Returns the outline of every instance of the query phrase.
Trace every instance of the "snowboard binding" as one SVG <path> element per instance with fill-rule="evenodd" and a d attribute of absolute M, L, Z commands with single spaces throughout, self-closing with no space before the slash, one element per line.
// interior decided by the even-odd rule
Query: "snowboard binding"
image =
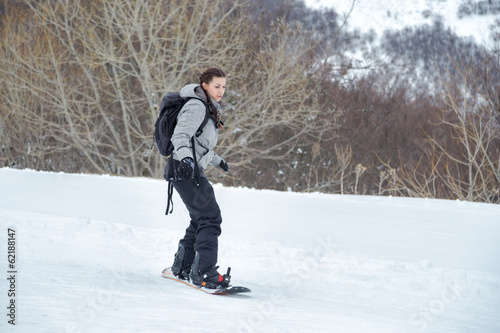
<path fill-rule="evenodd" d="M 211 289 L 217 289 L 229 287 L 230 279 L 230 274 L 231 268 L 229 267 L 226 274 L 222 275 L 217 271 L 220 266 L 212 266 L 207 269 L 203 272 L 200 272 L 199 267 L 199 263 L 200 259 L 198 251 L 196 252 L 194 261 L 189 275 L 191 282 L 195 285 L 206 288 Z"/>

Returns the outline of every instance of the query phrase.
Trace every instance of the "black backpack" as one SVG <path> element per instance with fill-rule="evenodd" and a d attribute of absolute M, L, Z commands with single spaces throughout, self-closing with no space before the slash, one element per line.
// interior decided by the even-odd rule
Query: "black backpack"
<path fill-rule="evenodd" d="M 183 99 L 178 92 L 171 92 L 164 95 L 160 108 L 159 115 L 155 123 L 154 141 L 161 155 L 168 156 L 172 153 L 174 147 L 171 140 L 177 121 L 178 115 L 185 103 L 191 99 L 198 99 L 194 97 Z M 204 100 L 200 99 L 199 100 L 203 102 L 206 107 L 206 112 L 204 120 L 196 132 L 195 136 L 198 137 L 202 134 L 203 128 L 207 123 L 210 116 L 209 106 Z"/>
<path fill-rule="evenodd" d="M 161 155 L 165 156 L 169 156 L 172 152 L 174 148 L 171 139 L 177 122 L 177 118 L 179 113 L 186 102 L 196 97 L 183 99 L 178 92 L 171 92 L 164 95 L 160 108 L 159 115 L 155 123 L 154 141 Z M 205 118 L 195 134 L 197 138 L 203 133 L 203 129 L 210 117 L 210 109 L 208 104 L 204 100 L 200 99 L 206 107 Z M 173 181 L 169 180 L 166 214 L 172 213 L 173 207 L 172 194 L 173 196 Z M 199 174 L 195 151 L 195 142 L 194 137 L 191 138 L 195 168 L 196 189 L 199 185 Z M 172 210 L 169 211 L 170 205 L 172 205 Z"/>

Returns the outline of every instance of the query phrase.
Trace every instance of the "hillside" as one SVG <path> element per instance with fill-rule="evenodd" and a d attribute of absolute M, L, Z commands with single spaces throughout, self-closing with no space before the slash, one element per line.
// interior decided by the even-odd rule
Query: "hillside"
<path fill-rule="evenodd" d="M 445 27 L 449 28 L 459 36 L 466 38 L 471 37 L 480 44 L 490 44 L 490 27 L 496 19 L 500 19 L 500 2 L 496 0 L 492 1 L 460 0 L 422 0 L 418 1 L 406 0 L 386 0 L 375 2 L 368 0 L 355 0 L 354 8 L 348 20 L 348 29 L 358 29 L 365 34 L 371 30 L 381 37 L 386 30 L 401 30 L 408 26 L 432 25 L 436 19 L 442 20 Z M 313 9 L 332 8 L 340 14 L 348 13 L 352 5 L 353 0 L 341 0 L 337 1 L 323 0 L 304 0 L 305 5 Z"/>

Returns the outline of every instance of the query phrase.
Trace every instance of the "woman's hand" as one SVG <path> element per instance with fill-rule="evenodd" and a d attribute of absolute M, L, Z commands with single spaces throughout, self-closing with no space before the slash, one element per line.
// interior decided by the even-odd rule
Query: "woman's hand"
<path fill-rule="evenodd" d="M 194 160 L 190 157 L 185 157 L 181 162 L 179 166 L 179 176 L 186 181 L 192 179 L 194 176 Z"/>
<path fill-rule="evenodd" d="M 222 159 L 219 165 L 219 166 L 223 171 L 227 173 L 229 169 L 229 167 L 227 163 L 224 159 Z"/>

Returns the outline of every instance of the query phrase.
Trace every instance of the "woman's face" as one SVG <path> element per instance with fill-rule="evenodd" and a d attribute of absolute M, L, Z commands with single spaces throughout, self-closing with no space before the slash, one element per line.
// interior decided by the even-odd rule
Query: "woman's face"
<path fill-rule="evenodd" d="M 203 87 L 208 94 L 218 103 L 221 99 L 225 91 L 226 87 L 226 78 L 222 77 L 213 77 L 211 82 L 208 85 L 204 82 L 202 83 Z"/>

